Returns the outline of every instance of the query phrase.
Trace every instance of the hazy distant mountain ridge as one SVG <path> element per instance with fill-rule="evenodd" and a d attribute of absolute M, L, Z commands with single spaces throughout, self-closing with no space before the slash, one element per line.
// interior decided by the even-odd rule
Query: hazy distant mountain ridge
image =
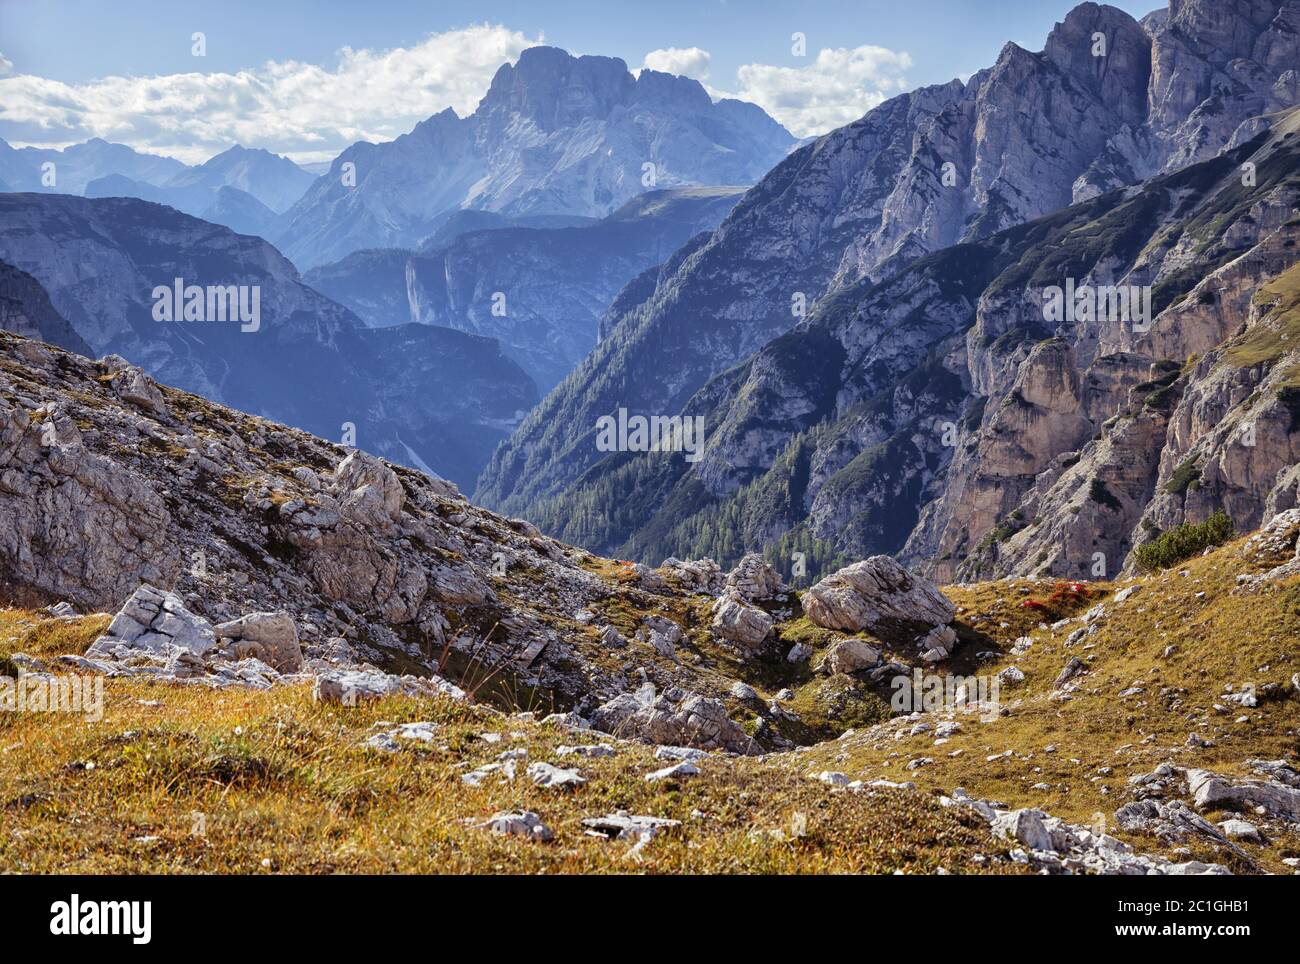
<path fill-rule="evenodd" d="M 315 178 L 288 159 L 261 149 L 248 149 L 237 145 L 196 167 L 185 168 L 161 183 L 145 183 L 117 173 L 89 181 L 84 192 L 87 197 L 134 197 L 171 206 L 185 213 L 227 226 L 239 233 L 267 236 L 275 232 L 278 217 L 298 199 Z"/>
<path fill-rule="evenodd" d="M 140 153 L 124 145 L 94 139 L 59 150 L 36 148 L 15 148 L 0 139 L 0 178 L 4 191 L 33 191 L 37 192 L 82 194 L 90 182 L 108 175 L 121 175 L 145 185 L 159 185 L 187 169 L 185 164 L 172 158 Z M 53 185 L 45 183 L 47 163 L 53 165 Z"/>
<path fill-rule="evenodd" d="M 620 58 L 573 56 L 555 47 L 525 49 L 517 63 L 502 65 L 475 112 L 462 120 L 450 108 L 432 116 L 405 135 L 384 144 L 359 143 L 345 150 L 288 214 L 279 237 L 286 254 L 305 267 L 326 263 L 363 248 L 417 247 L 457 210 L 471 208 L 511 215 L 559 214 L 603 217 L 648 188 L 752 183 L 779 161 L 795 140 L 757 106 L 725 100 L 715 104 L 697 81 L 647 70 L 634 77 Z M 345 183 L 348 164 L 355 165 L 355 187 Z"/>
<path fill-rule="evenodd" d="M 715 227 L 741 196 L 744 188 L 702 187 L 652 191 L 637 196 L 608 217 L 586 226 L 543 229 L 512 227 L 466 232 L 440 247 L 420 254 L 397 248 L 359 251 L 334 264 L 312 269 L 303 276 L 308 284 L 349 307 L 370 324 L 383 325 L 415 321 L 446 326 L 495 338 L 545 392 L 559 382 L 596 344 L 600 317 L 616 294 L 640 272 L 659 263 L 692 236 Z"/>

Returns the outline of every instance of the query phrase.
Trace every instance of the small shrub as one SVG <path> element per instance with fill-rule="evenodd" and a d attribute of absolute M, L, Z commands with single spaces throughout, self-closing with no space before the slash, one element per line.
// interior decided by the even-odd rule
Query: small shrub
<path fill-rule="evenodd" d="M 1199 480 L 1201 472 L 1193 460 L 1189 459 L 1178 466 L 1170 480 L 1165 487 L 1166 492 L 1170 494 L 1183 494 L 1192 483 Z"/>
<path fill-rule="evenodd" d="M 1147 572 L 1167 568 L 1202 552 L 1207 548 L 1221 545 L 1230 539 L 1235 531 L 1232 521 L 1223 511 L 1216 512 L 1203 522 L 1185 524 L 1165 532 L 1140 546 L 1135 550 L 1135 560 L 1140 570 Z"/>
<path fill-rule="evenodd" d="M 1076 581 L 1057 581 L 1048 597 L 1044 600 L 1030 598 L 1022 601 L 1021 608 L 1034 611 L 1053 621 L 1073 614 L 1086 606 L 1097 594 L 1086 582 Z"/>

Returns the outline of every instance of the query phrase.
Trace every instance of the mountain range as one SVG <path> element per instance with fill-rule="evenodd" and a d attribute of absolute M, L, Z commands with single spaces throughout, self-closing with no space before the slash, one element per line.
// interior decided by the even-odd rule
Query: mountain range
<path fill-rule="evenodd" d="M 1072 9 L 1036 53 L 1009 43 L 986 71 L 888 99 L 856 121 L 800 146 L 757 107 L 712 99 L 697 82 L 540 46 L 501 68 L 474 114 L 439 113 L 391 144 L 354 144 L 323 173 L 238 147 L 191 169 L 99 142 L 42 154 L 1 147 L 0 296 L 0 703 L 2 710 L 0 868 L 32 872 L 798 872 L 1162 876 L 1297 873 L 1300 856 L 1300 120 L 1300 0 L 1173 0 L 1141 20 L 1090 2 Z M 53 163 L 58 182 L 32 185 L 32 166 Z"/>
<path fill-rule="evenodd" d="M 157 204 L 8 193 L 0 250 L 16 290 L 35 282 L 50 302 L 13 322 L 94 352 L 116 352 L 178 386 L 331 436 L 347 422 L 378 452 L 474 486 L 477 500 L 593 549 L 639 560 L 710 554 L 728 563 L 755 549 L 786 565 L 800 551 L 819 569 L 860 555 L 887 551 L 940 578 L 1126 571 L 1143 543 L 1221 510 L 1248 526 L 1295 501 L 1288 408 L 1294 403 L 1287 333 L 1295 211 L 1289 169 L 1300 84 L 1300 14 L 1296 0 L 1184 0 L 1139 21 L 1114 8 L 1084 2 L 1055 27 L 1038 53 L 1007 43 L 992 66 L 960 81 L 909 91 L 803 147 L 753 105 L 712 100 L 697 82 L 645 70 L 634 76 L 622 61 L 537 46 L 501 68 L 471 116 L 442 111 L 391 143 L 353 145 L 319 178 L 270 153 L 235 148 L 196 168 L 177 168 L 101 143 L 68 150 L 87 194 L 138 192 Z M 260 285 L 270 327 L 253 333 L 151 322 L 147 293 L 175 276 L 199 283 Z M 595 444 L 598 424 L 612 417 L 702 418 L 707 434 L 703 458 L 690 462 L 663 451 L 607 451 Z M 1041 305 L 1048 292 L 1100 286 L 1147 293 L 1151 314 L 1142 330 L 1088 318 L 1048 318 Z M 38 155 L 5 149 L 4 181 L 20 188 Z M 1239 453 L 1221 431 L 1250 424 L 1253 451 Z M 309 271 L 304 277 L 268 242 L 268 234 Z"/>
<path fill-rule="evenodd" d="M 1049 419 L 1013 434 L 1010 453 L 991 447 L 1007 399 L 1025 398 L 1017 379 L 1032 382 L 1057 326 L 1043 326 L 1040 289 L 1053 283 L 1127 280 L 1157 287 L 1159 310 L 1256 244 L 1278 245 L 1286 262 L 1287 180 L 1258 180 L 1250 193 L 1260 210 L 1239 210 L 1224 149 L 1275 172 L 1288 155 L 1284 111 L 1300 102 L 1300 4 L 1265 0 L 1227 4 L 1187 0 L 1141 23 L 1113 8 L 1083 3 L 1055 27 L 1038 54 L 1008 43 L 994 66 L 968 79 L 899 96 L 792 154 L 750 190 L 712 235 L 688 245 L 655 280 L 619 295 L 622 311 L 593 353 L 530 415 L 484 471 L 475 498 L 593 549 L 644 560 L 708 553 L 726 561 L 764 545 L 788 566 L 793 544 L 828 562 L 841 554 L 905 551 L 943 575 L 978 569 L 976 548 L 1003 535 L 1018 500 L 1055 455 L 1065 460 L 1107 419 L 1123 414 L 1122 387 L 1165 378 L 1185 345 L 1158 335 L 1132 341 L 1079 326 L 1059 333 L 1070 378 L 1107 377 L 1109 392 L 1090 410 L 1058 399 L 1066 425 Z M 595 444 L 598 420 L 621 409 L 644 416 L 704 416 L 710 432 L 704 459 L 693 465 L 659 452 L 601 452 Z M 1080 572 L 1094 563 L 1076 547 L 1002 563 L 1010 571 Z M 1124 522 L 1138 522 L 1130 505 L 1123 521 L 1105 520 L 1107 567 L 1116 572 L 1134 542 Z M 998 507 L 984 507 L 958 479 L 1009 473 L 1022 481 L 986 497 Z M 1085 236 L 1120 202 L 1130 219 L 1137 204 L 1145 223 L 1112 217 L 1091 246 L 1049 229 L 1062 218 Z M 1217 501 L 1198 493 L 1185 511 L 1165 506 L 1151 529 L 1206 517 Z M 1021 260 L 1055 262 L 1056 277 L 1014 275 L 998 284 L 998 274 Z M 1195 200 L 1221 216 L 1197 223 L 1201 242 L 1177 241 L 1196 219 Z M 940 421 L 962 429 L 956 455 L 931 428 Z M 1223 319 L 1192 341 L 1203 351 L 1220 343 Z M 957 474 L 949 466 L 984 442 L 986 454 Z M 1268 493 L 1256 488 L 1248 518 L 1259 519 Z M 1138 514 L 1156 494 L 1134 480 Z M 1191 183 L 1150 181 L 1183 170 Z M 1158 249 L 1132 247 L 1140 229 Z M 1282 148 L 1262 138 L 1278 122 Z M 1117 372 L 1113 352 L 1133 354 Z"/>
<path fill-rule="evenodd" d="M 124 145 L 110 143 L 98 137 L 79 144 L 75 144 L 60 150 L 36 148 L 15 148 L 0 139 L 0 179 L 6 191 L 25 191 L 82 194 L 90 182 L 108 175 L 119 175 L 143 184 L 158 186 L 186 170 L 186 165 L 172 158 L 140 153 Z M 53 184 L 47 183 L 49 173 L 53 173 Z M 54 165 L 51 170 L 44 165 Z"/>
<path fill-rule="evenodd" d="M 1 195 L 0 257 L 33 279 L 68 328 L 10 313 L 16 331 L 54 333 L 73 350 L 118 354 L 172 384 L 333 438 L 351 425 L 366 449 L 471 486 L 496 444 L 596 342 L 600 316 L 617 291 L 695 234 L 714 228 L 743 190 L 786 150 L 793 138 L 755 106 L 733 102 L 713 103 L 697 82 L 650 72 L 634 79 L 622 62 L 539 48 L 502 67 L 478 112 L 463 121 L 446 111 L 389 145 L 357 145 L 334 162 L 335 172 L 362 154 L 379 162 L 362 164 L 345 227 L 325 226 L 345 261 L 318 268 L 305 284 L 293 265 L 263 238 L 300 238 L 338 181 L 323 183 L 282 156 L 236 146 L 193 168 L 99 141 L 56 152 L 2 147 L 0 169 L 12 191 Z M 476 181 L 493 171 L 495 188 L 424 215 L 416 249 L 353 252 L 351 242 L 376 206 L 406 206 L 412 186 L 459 184 L 470 155 L 448 155 L 425 137 L 434 129 L 473 131 Z M 205 288 L 239 285 L 259 289 L 265 324 L 259 331 L 152 321 L 151 292 L 176 280 Z M 55 185 L 27 194 L 44 161 L 54 160 Z M 642 158 L 659 167 L 643 183 Z"/>
<path fill-rule="evenodd" d="M 91 197 L 134 197 L 163 204 L 247 234 L 264 235 L 273 232 L 278 216 L 300 197 L 315 177 L 287 159 L 263 150 L 235 146 L 194 167 L 170 158 L 140 153 L 128 147 L 97 138 L 59 150 L 31 148 L 16 149 L 0 140 L 0 192 L 32 192 L 73 194 Z"/>
<path fill-rule="evenodd" d="M 183 169 L 159 184 L 137 180 L 117 171 L 92 180 L 85 185 L 84 195 L 90 197 L 134 197 L 169 205 L 181 211 L 231 228 L 241 233 L 265 236 L 275 229 L 277 218 L 299 198 L 315 178 L 288 159 L 261 149 L 249 149 L 236 145 L 200 165 Z"/>

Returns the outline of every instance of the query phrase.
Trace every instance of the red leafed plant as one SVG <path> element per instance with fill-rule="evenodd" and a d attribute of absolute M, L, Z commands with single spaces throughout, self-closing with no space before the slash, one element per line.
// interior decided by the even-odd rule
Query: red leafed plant
<path fill-rule="evenodd" d="M 1022 602 L 1022 608 L 1030 609 L 1047 614 L 1062 616 L 1074 611 L 1093 598 L 1095 592 L 1086 582 L 1074 581 L 1057 581 L 1046 600 L 1027 599 Z"/>

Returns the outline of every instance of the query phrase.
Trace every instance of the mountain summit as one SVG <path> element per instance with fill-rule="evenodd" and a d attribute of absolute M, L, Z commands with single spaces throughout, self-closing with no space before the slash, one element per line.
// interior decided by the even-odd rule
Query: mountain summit
<path fill-rule="evenodd" d="M 687 185 L 752 184 L 783 157 L 795 138 L 756 106 L 728 99 L 714 103 L 699 82 L 646 69 L 635 77 L 620 58 L 575 56 L 555 47 L 533 47 L 499 69 L 475 113 L 464 119 L 448 108 L 422 122 L 406 135 L 384 144 L 358 143 L 343 152 L 286 216 L 278 238 L 281 248 L 302 268 L 333 261 L 361 248 L 417 246 L 460 209 L 476 209 L 511 215 L 559 214 L 604 217 L 644 190 Z"/>

